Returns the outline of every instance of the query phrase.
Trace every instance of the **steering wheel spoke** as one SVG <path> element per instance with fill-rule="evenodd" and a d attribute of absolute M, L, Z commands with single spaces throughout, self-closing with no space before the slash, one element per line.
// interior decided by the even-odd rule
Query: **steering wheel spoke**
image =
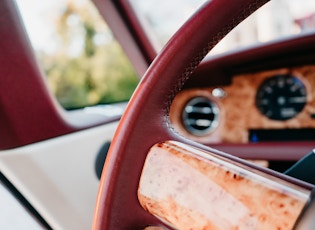
<path fill-rule="evenodd" d="M 140 181 L 138 192 L 138 197 L 143 208 L 176 229 L 184 229 L 188 226 L 192 229 L 204 229 L 208 228 L 215 229 L 292 229 L 310 197 L 310 190 L 293 184 L 272 175 L 259 171 L 254 170 L 249 167 L 218 156 L 210 152 L 206 152 L 178 142 L 169 141 L 164 143 L 157 144 L 153 146 L 147 156 Z"/>

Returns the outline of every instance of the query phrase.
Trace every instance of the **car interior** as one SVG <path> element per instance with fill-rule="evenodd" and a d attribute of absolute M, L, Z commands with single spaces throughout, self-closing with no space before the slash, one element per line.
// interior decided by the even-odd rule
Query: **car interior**
<path fill-rule="evenodd" d="M 145 0 L 93 0 L 93 4 L 121 46 L 139 78 L 139 83 L 128 102 L 90 106 L 69 110 L 63 107 L 49 88 L 45 73 L 35 55 L 16 1 L 4 0 L 0 2 L 0 46 L 2 51 L 0 55 L 1 90 L 0 95 L 0 146 L 1 212 L 0 226 L 22 228 L 17 225 L 28 223 L 31 229 L 272 229 L 312 229 L 314 213 L 313 190 L 315 182 L 314 162 L 315 130 L 315 6 L 309 7 L 309 13 L 294 19 L 285 18 L 284 14 L 272 12 L 272 3 L 280 7 L 286 1 L 248 0 L 233 1 L 223 0 L 201 1 L 177 30 L 168 39 L 163 37 L 165 44 L 159 44 L 150 23 L 157 25 L 152 15 L 144 13 Z M 229 35 L 236 41 L 262 36 L 255 26 L 261 22 L 261 27 L 270 33 L 271 29 L 265 26 L 271 23 L 277 33 L 286 27 L 289 20 L 295 33 L 274 39 L 252 43 L 219 52 L 220 45 L 236 45 L 228 42 Z M 269 22 L 268 17 L 259 15 L 261 8 L 267 8 L 276 21 Z M 237 24 L 248 23 L 247 30 L 238 30 Z M 256 21 L 248 22 L 246 18 L 253 13 Z M 1 207 L 17 205 L 21 207 L 10 210 Z M 146 3 L 151 5 L 156 1 L 152 0 Z"/>

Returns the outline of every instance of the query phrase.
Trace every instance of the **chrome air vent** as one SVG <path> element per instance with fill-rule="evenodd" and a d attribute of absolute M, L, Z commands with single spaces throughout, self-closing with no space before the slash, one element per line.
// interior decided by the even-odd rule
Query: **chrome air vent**
<path fill-rule="evenodd" d="M 219 110 L 216 104 L 209 99 L 205 97 L 195 97 L 189 101 L 184 108 L 182 115 L 183 123 L 184 126 L 187 131 L 194 135 L 201 136 L 206 135 L 212 132 L 218 125 L 218 120 Z"/>

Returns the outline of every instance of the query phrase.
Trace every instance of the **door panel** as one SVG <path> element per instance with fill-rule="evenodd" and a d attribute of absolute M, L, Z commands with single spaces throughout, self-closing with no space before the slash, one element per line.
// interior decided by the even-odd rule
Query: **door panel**
<path fill-rule="evenodd" d="M 26 146 L 0 152 L 0 170 L 4 175 L 19 191 L 31 204 L 48 223 L 54 229 L 90 229 L 92 220 L 99 181 L 94 168 L 97 155 L 103 144 L 110 141 L 118 123 L 113 123 L 98 127 L 51 139 Z"/>

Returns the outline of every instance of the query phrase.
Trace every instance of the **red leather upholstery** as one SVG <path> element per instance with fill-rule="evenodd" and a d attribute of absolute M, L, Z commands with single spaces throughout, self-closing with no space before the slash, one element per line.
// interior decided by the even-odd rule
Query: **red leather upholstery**
<path fill-rule="evenodd" d="M 6 149 L 16 147 L 68 133 L 77 129 L 66 123 L 61 114 L 61 109 L 57 104 L 51 94 L 50 95 L 40 69 L 38 66 L 27 36 L 19 15 L 14 1 L 10 0 L 2 0 L 0 3 L 0 44 L 1 51 L 0 58 L 0 84 L 1 88 L 0 95 L 0 149 Z"/>

